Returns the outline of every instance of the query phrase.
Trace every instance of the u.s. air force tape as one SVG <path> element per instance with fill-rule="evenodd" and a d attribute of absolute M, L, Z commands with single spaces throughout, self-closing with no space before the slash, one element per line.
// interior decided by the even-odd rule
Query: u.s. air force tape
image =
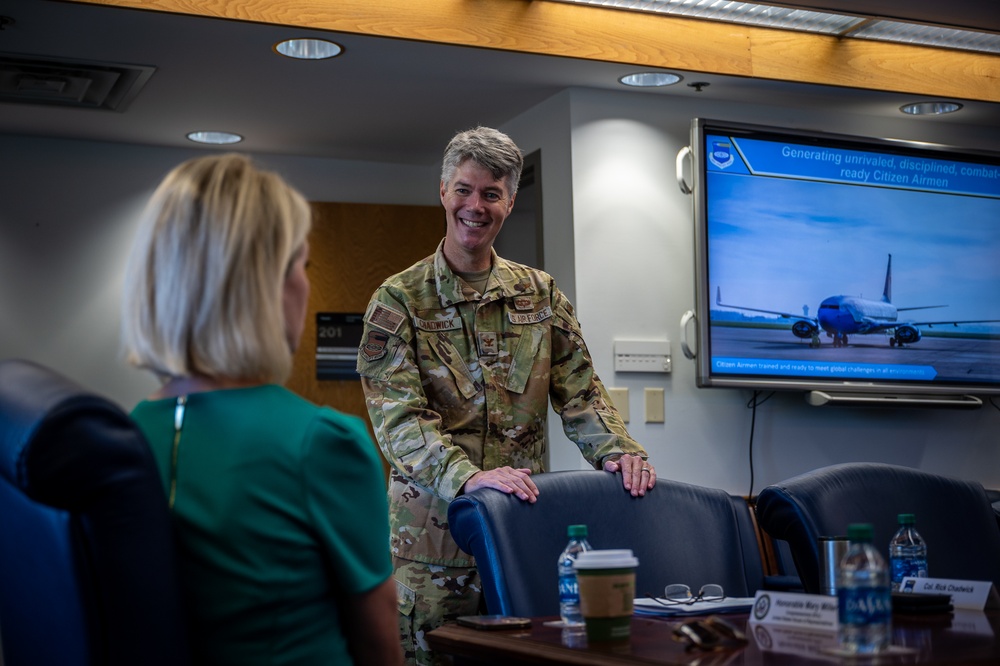
<path fill-rule="evenodd" d="M 552 308 L 548 306 L 538 311 L 529 313 L 527 312 L 512 312 L 508 311 L 508 318 L 512 324 L 529 324 L 538 323 L 552 317 Z"/>

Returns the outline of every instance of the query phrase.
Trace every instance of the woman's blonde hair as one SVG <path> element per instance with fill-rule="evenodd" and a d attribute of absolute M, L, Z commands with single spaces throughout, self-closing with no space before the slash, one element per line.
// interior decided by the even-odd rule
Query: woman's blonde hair
<path fill-rule="evenodd" d="M 282 299 L 283 282 L 293 258 L 306 242 L 311 222 L 309 206 L 304 197 L 278 175 L 258 169 L 249 158 L 237 153 L 189 159 L 172 170 L 153 194 L 142 217 L 126 268 L 122 312 L 122 338 L 127 361 L 163 377 L 205 377 L 281 383 L 290 373 L 292 353 L 286 338 Z"/>

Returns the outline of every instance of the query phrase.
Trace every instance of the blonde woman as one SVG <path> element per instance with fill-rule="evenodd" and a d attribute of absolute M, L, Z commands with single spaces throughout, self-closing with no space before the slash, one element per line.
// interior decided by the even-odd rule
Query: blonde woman
<path fill-rule="evenodd" d="M 189 611 L 195 662 L 203 664 L 393 664 L 401 662 L 388 541 L 387 505 L 378 457 L 362 420 L 311 404 L 282 387 L 304 326 L 309 290 L 308 270 L 310 211 L 305 199 L 277 175 L 259 169 L 245 156 L 231 154 L 193 159 L 176 167 L 153 194 L 138 230 L 127 267 L 123 303 L 123 343 L 129 363 L 152 371 L 163 380 L 161 388 L 132 411 L 155 453 L 175 523 L 184 592 Z"/>

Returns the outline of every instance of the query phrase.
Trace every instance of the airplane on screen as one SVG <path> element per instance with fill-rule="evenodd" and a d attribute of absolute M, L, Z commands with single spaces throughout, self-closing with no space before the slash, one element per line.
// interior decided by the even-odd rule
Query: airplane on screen
<path fill-rule="evenodd" d="M 948 325 L 955 326 L 962 324 L 999 322 L 997 319 L 979 320 L 912 321 L 899 319 L 899 312 L 945 307 L 947 305 L 935 305 L 908 307 L 897 307 L 891 303 L 891 253 L 888 260 L 885 282 L 882 298 L 878 301 L 842 295 L 832 296 L 822 300 L 816 318 L 802 315 L 721 303 L 721 288 L 717 287 L 716 305 L 720 307 L 778 315 L 783 318 L 795 320 L 790 329 L 795 337 L 812 340 L 812 346 L 818 346 L 820 329 L 832 340 L 834 348 L 848 345 L 849 335 L 880 333 L 888 335 L 890 347 L 916 343 L 921 339 L 920 326 Z"/>

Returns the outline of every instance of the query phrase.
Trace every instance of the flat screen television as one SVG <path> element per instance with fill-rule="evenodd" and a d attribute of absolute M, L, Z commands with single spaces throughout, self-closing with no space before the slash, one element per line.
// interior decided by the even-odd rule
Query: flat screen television
<path fill-rule="evenodd" d="M 684 343 L 685 351 L 697 361 L 697 386 L 805 391 L 809 403 L 893 401 L 910 404 L 978 406 L 982 395 L 1000 394 L 1000 155 L 919 143 L 697 119 L 692 124 L 690 152 L 696 247 L 696 309 L 685 318 L 696 321 L 697 350 Z M 693 327 L 685 321 L 683 336 Z"/>

